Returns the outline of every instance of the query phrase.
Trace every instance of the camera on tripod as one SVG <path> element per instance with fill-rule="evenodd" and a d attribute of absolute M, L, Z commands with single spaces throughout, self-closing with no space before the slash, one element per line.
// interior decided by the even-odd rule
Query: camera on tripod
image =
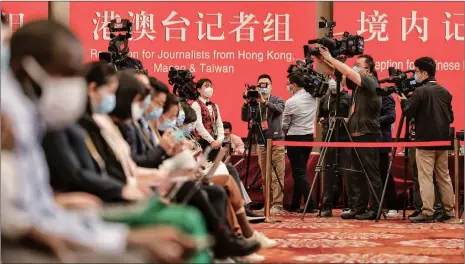
<path fill-rule="evenodd" d="M 247 89 L 245 94 L 244 92 L 243 98 L 248 101 L 247 102 L 250 107 L 252 112 L 257 109 L 259 105 L 258 100 L 260 96 L 258 89 L 259 87 L 255 85 L 244 84 Z"/>
<path fill-rule="evenodd" d="M 310 56 L 309 54 L 305 53 L 306 57 L 305 61 L 297 60 L 295 64 L 290 65 L 287 71 L 289 74 L 294 73 L 298 74 L 304 81 L 305 85 L 304 89 L 314 97 L 317 98 L 321 97 L 325 95 L 329 87 L 329 85 L 324 76 L 313 69 L 313 64 L 314 60 Z"/>
<path fill-rule="evenodd" d="M 327 36 L 317 39 L 309 40 L 308 43 L 309 45 L 314 44 L 318 44 L 322 46 L 326 47 L 333 57 L 339 60 L 344 61 L 348 58 L 358 55 L 362 55 L 364 51 L 364 38 L 359 35 L 352 35 L 348 32 L 343 33 L 342 37 L 338 38 L 334 38 L 333 29 L 336 25 L 336 21 L 328 21 L 326 18 L 322 17 L 320 18 L 324 21 L 319 22 L 319 28 L 329 28 L 329 32 L 325 35 Z M 319 47 L 310 47 L 305 44 L 304 49 L 308 49 L 308 53 L 313 56 L 319 56 L 320 54 Z"/>
<path fill-rule="evenodd" d="M 108 52 L 99 52 L 99 61 L 106 61 L 114 66 L 116 70 L 128 68 L 135 69 L 147 74 L 147 70 L 143 68 L 143 66 L 141 62 L 132 58 L 128 55 L 129 51 L 128 41 L 132 36 L 132 22 L 127 19 L 116 18 L 116 19 L 111 20 L 108 26 L 110 33 L 110 40 L 108 48 Z M 121 34 L 115 35 L 116 32 L 125 32 L 125 34 Z"/>
<path fill-rule="evenodd" d="M 412 70 L 403 71 L 390 66 L 388 70 L 389 72 L 389 77 L 378 81 L 379 84 L 386 83 L 392 83 L 396 85 L 380 88 L 377 91 L 378 95 L 383 96 L 387 96 L 393 93 L 402 94 L 406 96 L 410 93 L 414 91 L 418 85 L 415 80 L 414 76 L 412 75 L 410 77 L 406 74 L 412 74 L 416 71 Z"/>
<path fill-rule="evenodd" d="M 173 85 L 173 93 L 179 97 L 181 101 L 196 100 L 198 96 L 195 86 L 195 82 L 193 81 L 195 77 L 189 70 L 185 69 L 177 69 L 171 66 L 168 75 L 168 81 L 170 85 Z"/>

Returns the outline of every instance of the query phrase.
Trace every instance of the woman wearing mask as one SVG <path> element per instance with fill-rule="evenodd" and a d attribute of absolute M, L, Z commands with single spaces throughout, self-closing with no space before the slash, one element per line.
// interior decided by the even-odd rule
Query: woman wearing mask
<path fill-rule="evenodd" d="M 145 116 L 152 118 L 152 115 L 157 115 L 157 106 L 153 106 L 152 95 L 156 99 L 165 95 L 161 94 L 156 95 L 152 93 L 147 96 L 145 87 L 131 75 L 122 75 L 120 81 L 121 83 L 116 94 L 116 106 L 110 115 L 115 122 L 131 149 L 131 156 L 138 166 L 149 168 L 157 168 L 167 156 L 171 156 L 172 140 L 169 140 L 172 136 L 168 133 L 163 141 L 157 147 L 152 143 L 150 135 L 142 126 L 145 121 L 143 117 L 144 112 L 151 108 L 151 112 Z"/>
<path fill-rule="evenodd" d="M 207 79 L 200 79 L 196 85 L 197 91 L 199 95 L 197 100 L 191 104 L 197 115 L 197 122 L 194 134 L 200 145 L 205 149 L 209 146 L 212 148 L 208 158 L 209 162 L 214 160 L 224 139 L 224 130 L 219 108 L 216 104 L 211 102 L 210 99 L 213 95 L 213 91 L 214 91 L 211 80 Z"/>
<path fill-rule="evenodd" d="M 150 90 L 150 97 L 151 101 L 144 113 L 143 117 L 139 120 L 139 124 L 143 130 L 145 135 L 153 146 L 161 144 L 155 134 L 156 129 L 158 125 L 158 120 L 163 113 L 163 108 L 166 101 L 167 94 L 169 93 L 168 87 L 163 83 L 157 80 L 155 77 L 149 76 Z M 167 149 L 164 150 L 167 151 Z"/>
<path fill-rule="evenodd" d="M 106 202 L 128 201 L 144 199 L 153 192 L 147 186 L 134 184 L 128 180 L 122 167 L 116 156 L 103 138 L 99 127 L 92 117 L 94 113 L 105 115 L 112 111 L 117 103 L 115 93 L 119 83 L 116 71 L 105 63 L 95 62 L 90 64 L 86 78 L 88 85 L 88 103 L 86 111 L 78 123 L 71 125 L 63 131 L 47 133 L 43 141 L 43 145 L 50 170 L 50 178 L 52 187 L 58 192 L 86 192 L 94 194 Z"/>

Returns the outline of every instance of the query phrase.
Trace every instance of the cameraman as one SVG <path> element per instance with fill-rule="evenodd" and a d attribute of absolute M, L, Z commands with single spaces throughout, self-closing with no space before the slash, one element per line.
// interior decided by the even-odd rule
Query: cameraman
<path fill-rule="evenodd" d="M 415 118 L 415 141 L 450 141 L 449 128 L 454 119 L 451 102 L 453 97 L 446 89 L 437 83 L 435 78 L 436 68 L 436 64 L 433 58 L 427 57 L 421 57 L 415 61 L 415 81 L 421 85 L 408 100 L 404 95 L 399 95 L 403 112 L 408 118 Z M 449 173 L 448 164 L 448 154 L 447 147 L 418 147 L 416 150 L 416 162 L 418 170 L 418 179 L 420 187 L 420 194 L 423 202 L 422 213 L 414 217 L 410 217 L 409 220 L 414 223 L 423 222 L 434 222 L 434 204 L 435 198 L 433 180 L 433 171 L 436 177 L 444 208 L 444 214 L 439 216 L 437 220 L 444 221 L 454 217 L 454 194 Z"/>
<path fill-rule="evenodd" d="M 268 139 L 279 140 L 283 140 L 284 136 L 282 130 L 282 114 L 284 110 L 284 102 L 282 98 L 271 94 L 272 90 L 272 81 L 270 76 L 266 74 L 263 74 L 258 77 L 258 88 L 260 96 L 258 100 L 259 105 L 255 121 L 261 124 L 265 138 Z M 285 162 L 285 148 L 282 146 L 272 146 L 272 163 L 275 167 L 278 174 L 277 176 L 272 168 L 273 173 L 271 185 L 271 197 L 270 206 L 272 214 L 280 213 L 283 208 L 283 201 L 284 195 L 278 182 L 278 177 L 282 184 L 284 184 Z M 257 150 L 258 160 L 263 179 L 266 171 L 266 151 L 260 135 L 256 135 L 258 145 Z M 247 122 L 252 119 L 250 108 L 247 99 L 242 108 L 242 112 L 241 117 L 242 121 Z M 265 181 L 263 180 L 262 185 L 265 194 Z"/>
<path fill-rule="evenodd" d="M 336 155 L 335 148 L 328 148 L 325 157 L 325 168 L 323 186 L 323 199 L 322 208 L 320 216 L 323 217 L 332 217 L 332 210 L 334 206 L 334 200 L 336 200 L 342 190 L 342 180 L 339 174 L 336 179 L 336 175 L 332 169 L 332 166 L 335 162 Z M 330 93 L 327 94 L 320 99 L 318 115 L 320 125 L 323 129 L 322 138 L 326 139 L 327 134 L 329 127 L 329 118 L 335 116 L 336 106 L 338 108 L 336 95 L 337 93 L 337 84 L 334 79 L 330 79 L 329 84 L 329 89 Z M 340 102 L 338 115 L 346 119 L 349 116 L 351 104 L 351 95 L 344 91 L 341 84 L 340 91 Z M 329 139 L 331 141 L 335 141 L 334 134 L 333 132 L 333 138 Z M 340 136 L 344 129 L 340 128 Z"/>
<path fill-rule="evenodd" d="M 286 101 L 285 108 L 283 115 L 283 130 L 286 135 L 286 141 L 293 141 L 312 142 L 313 140 L 316 106 L 316 99 L 309 94 L 304 88 L 306 84 L 302 76 L 296 73 L 291 73 L 288 77 L 287 90 L 293 96 Z M 292 174 L 294 181 L 293 193 L 291 206 L 288 211 L 300 211 L 302 195 L 305 200 L 311 197 L 309 181 L 307 175 L 307 164 L 312 148 L 310 147 L 288 147 L 287 150 L 288 157 L 291 164 Z M 316 212 L 316 205 L 315 201 L 311 200 L 307 211 L 311 213 Z"/>
<path fill-rule="evenodd" d="M 348 128 L 354 142 L 379 142 L 381 137 L 380 128 L 380 122 L 381 98 L 375 91 L 379 87 L 373 58 L 368 55 L 362 55 L 357 58 L 355 66 L 351 68 L 347 65 L 332 57 L 332 56 L 326 47 L 320 47 L 321 56 L 316 57 L 328 69 L 333 70 L 331 65 L 345 77 L 346 86 L 353 91 L 353 99 L 354 109 L 348 120 Z M 379 207 L 375 194 L 380 200 L 382 193 L 382 183 L 379 170 L 379 155 L 378 148 L 375 147 L 371 148 L 355 148 L 362 163 L 361 165 L 356 154 L 350 148 L 345 149 L 342 161 L 346 161 L 350 162 L 350 167 L 359 172 L 351 173 L 345 177 L 349 202 L 351 210 L 342 213 L 341 218 L 345 219 L 374 220 Z M 363 171 L 362 165 L 366 171 L 375 193 L 369 188 L 365 178 L 360 172 Z M 371 203 L 371 210 L 367 210 L 369 199 Z M 330 65 L 326 64 L 325 59 Z M 368 196 L 367 187 L 370 195 Z"/>

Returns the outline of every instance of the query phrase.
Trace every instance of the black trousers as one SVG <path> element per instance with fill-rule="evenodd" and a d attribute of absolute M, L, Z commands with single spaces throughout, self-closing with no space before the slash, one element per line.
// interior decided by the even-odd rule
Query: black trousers
<path fill-rule="evenodd" d="M 323 181 L 323 198 L 322 205 L 323 209 L 330 210 L 334 208 L 334 203 L 342 193 L 342 178 L 341 174 L 335 173 L 333 165 L 336 163 L 336 148 L 327 148 L 326 154 L 324 158 L 324 162 Z M 339 171 L 342 173 L 342 170 Z M 341 162 L 339 159 L 339 163 Z"/>
<path fill-rule="evenodd" d="M 387 187 L 386 190 L 384 202 L 384 208 L 386 208 L 389 210 L 398 210 L 398 201 L 396 188 L 395 184 L 394 179 L 391 173 L 390 173 L 388 177 Z M 382 181 L 383 187 L 384 189 L 384 184 L 386 180 L 387 172 L 389 164 L 389 153 L 379 153 L 379 166 L 380 174 Z M 381 196 L 378 198 L 381 199 Z"/>
<path fill-rule="evenodd" d="M 208 161 L 214 162 L 215 159 L 218 154 L 220 149 L 211 149 L 211 150 L 207 158 Z M 198 142 L 201 147 L 205 152 L 206 148 L 210 146 L 210 142 L 209 144 L 208 141 L 204 139 L 202 139 L 198 140 Z"/>
<path fill-rule="evenodd" d="M 365 210 L 368 208 L 368 204 L 370 201 L 372 210 L 377 211 L 379 207 L 379 205 L 375 197 L 375 192 L 379 200 L 381 197 L 383 188 L 379 170 L 379 152 L 378 148 L 356 148 L 362 163 L 361 165 L 353 148 L 344 148 L 342 161 L 344 162 L 343 167 L 356 171 L 346 172 L 344 174 L 344 184 L 345 184 L 348 197 L 349 206 L 355 210 Z M 353 142 L 377 142 L 381 139 L 379 134 L 367 134 L 353 138 Z M 369 179 L 374 189 L 374 193 L 369 187 L 366 176 L 363 173 L 362 164 L 366 171 Z"/>
<path fill-rule="evenodd" d="M 229 232 L 227 217 L 227 201 L 228 197 L 226 191 L 221 186 L 203 184 L 194 194 L 188 204 L 200 210 L 205 219 L 209 233 L 215 235 L 217 238 L 222 237 Z M 190 193 L 195 184 L 193 181 L 185 182 L 175 197 L 177 202 L 183 202 L 185 197 Z"/>
<path fill-rule="evenodd" d="M 309 196 L 310 189 L 310 185 L 309 181 L 307 177 L 307 165 L 308 161 L 312 148 L 310 147 L 287 147 L 287 153 L 291 166 L 292 172 L 292 176 L 294 181 L 291 208 L 300 208 L 302 196 L 306 201 Z M 286 141 L 292 141 L 313 142 L 313 134 L 309 134 L 307 135 L 290 135 L 286 136 Z"/>

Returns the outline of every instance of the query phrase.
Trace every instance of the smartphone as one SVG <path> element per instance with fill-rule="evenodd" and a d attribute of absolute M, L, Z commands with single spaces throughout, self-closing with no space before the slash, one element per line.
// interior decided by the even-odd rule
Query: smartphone
<path fill-rule="evenodd" d="M 181 130 L 175 130 L 171 132 L 173 133 L 171 134 L 175 137 L 174 141 L 176 142 L 174 143 L 178 143 L 181 142 L 184 138 L 183 131 Z"/>

